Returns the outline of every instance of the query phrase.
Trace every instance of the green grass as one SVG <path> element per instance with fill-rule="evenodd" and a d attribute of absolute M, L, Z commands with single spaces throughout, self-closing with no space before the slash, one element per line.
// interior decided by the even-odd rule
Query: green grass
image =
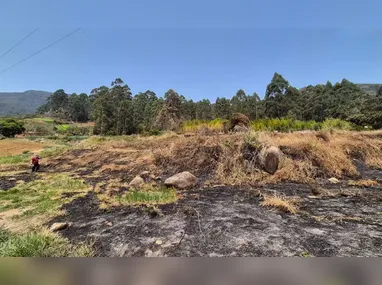
<path fill-rule="evenodd" d="M 29 153 L 25 153 L 23 154 L 10 156 L 0 157 L 0 164 L 15 164 L 24 163 L 28 162 L 31 155 Z"/>
<path fill-rule="evenodd" d="M 144 191 L 134 190 L 125 194 L 120 197 L 120 202 L 123 204 L 151 204 L 149 205 L 158 204 L 165 204 L 175 202 L 177 199 L 176 191 L 173 189 L 168 189 L 164 188 L 159 188 L 155 190 L 148 191 Z"/>
<path fill-rule="evenodd" d="M 50 216 L 57 212 L 63 204 L 71 201 L 72 200 L 85 194 L 90 187 L 82 180 L 72 178 L 64 174 L 51 174 L 43 177 L 43 180 L 37 180 L 27 183 L 15 186 L 7 191 L 0 192 L 0 211 L 4 211 L 12 209 L 26 210 L 20 215 L 13 217 L 14 220 L 18 220 L 37 215 Z M 66 192 L 74 193 L 74 195 L 66 198 L 61 195 Z"/>
<path fill-rule="evenodd" d="M 59 146 L 50 147 L 43 150 L 40 154 L 41 158 L 48 157 L 57 156 L 63 153 L 69 149 L 69 147 L 64 145 L 57 145 Z"/>
<path fill-rule="evenodd" d="M 166 204 L 176 202 L 178 198 L 176 190 L 173 188 L 168 188 L 164 186 L 154 186 L 150 184 L 142 185 L 139 189 L 132 189 L 128 192 L 121 195 L 110 196 L 106 194 L 99 194 L 98 197 L 102 203 L 101 204 L 101 208 L 106 208 L 110 205 L 151 205 Z"/>
<path fill-rule="evenodd" d="M 30 162 L 31 156 L 32 154 L 29 152 L 24 152 L 23 154 L 8 156 L 0 157 L 0 164 L 15 164 L 26 163 Z M 64 145 L 56 145 L 58 146 L 49 147 L 45 149 L 40 152 L 40 157 L 43 158 L 55 156 L 57 156 L 63 153 L 69 149 L 69 147 Z"/>
<path fill-rule="evenodd" d="M 63 124 L 61 125 L 56 125 L 55 128 L 58 132 L 62 133 L 66 133 L 70 128 L 70 125 L 68 124 Z"/>
<path fill-rule="evenodd" d="M 92 250 L 84 245 L 74 246 L 70 244 L 68 240 L 62 238 L 57 235 L 46 232 L 40 233 L 35 233 L 35 232 L 23 234 L 15 234 L 0 228 L 0 257 L 57 257 L 80 256 L 92 256 Z"/>

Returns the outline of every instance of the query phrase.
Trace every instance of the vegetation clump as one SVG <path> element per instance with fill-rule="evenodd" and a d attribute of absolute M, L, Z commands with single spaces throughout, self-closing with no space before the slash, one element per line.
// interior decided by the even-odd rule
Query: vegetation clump
<path fill-rule="evenodd" d="M 24 123 L 20 121 L 13 119 L 0 119 L 0 136 L 9 137 L 13 137 L 18 134 L 22 134 L 25 130 Z"/>

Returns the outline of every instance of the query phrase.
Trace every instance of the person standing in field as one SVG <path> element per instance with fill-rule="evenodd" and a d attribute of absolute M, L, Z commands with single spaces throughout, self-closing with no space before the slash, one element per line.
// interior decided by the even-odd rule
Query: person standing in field
<path fill-rule="evenodd" d="M 40 158 L 38 154 L 34 154 L 31 161 L 32 163 L 32 172 L 38 171 L 40 167 L 40 166 L 39 162 Z"/>

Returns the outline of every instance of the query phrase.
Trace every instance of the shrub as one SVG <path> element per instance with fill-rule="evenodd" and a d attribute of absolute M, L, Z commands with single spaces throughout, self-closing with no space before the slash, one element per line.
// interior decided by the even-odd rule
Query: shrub
<path fill-rule="evenodd" d="M 351 130 L 356 129 L 356 126 L 346 121 L 345 121 L 338 119 L 326 119 L 322 124 L 322 129 L 325 130 L 349 130 L 347 131 Z"/>
<path fill-rule="evenodd" d="M 313 130 L 318 130 L 321 128 L 321 124 L 319 122 L 311 121 L 305 121 L 295 120 L 288 118 L 276 118 L 272 119 L 260 119 L 252 122 L 251 125 L 252 129 L 256 131 L 272 131 L 287 132 L 292 131 Z"/>
<path fill-rule="evenodd" d="M 224 130 L 224 126 L 230 121 L 218 118 L 211 121 L 205 121 L 199 120 L 197 119 L 183 122 L 181 127 L 183 132 L 197 132 L 210 133 L 210 132 L 214 133 L 219 132 L 223 132 Z"/>
<path fill-rule="evenodd" d="M 67 135 L 72 136 L 86 136 L 92 134 L 93 131 L 91 126 L 82 126 L 74 125 L 64 124 L 62 125 L 56 125 L 55 128 L 56 129 L 58 133 Z"/>
<path fill-rule="evenodd" d="M 2 119 L 4 120 L 0 120 L 0 134 L 5 137 L 13 137 L 17 134 L 21 134 L 25 131 L 24 124 L 23 122 L 17 121 L 13 119 Z"/>
<path fill-rule="evenodd" d="M 54 134 L 54 129 L 53 124 L 42 121 L 32 120 L 26 120 L 25 127 L 27 133 L 36 133 L 43 136 L 52 135 Z"/>

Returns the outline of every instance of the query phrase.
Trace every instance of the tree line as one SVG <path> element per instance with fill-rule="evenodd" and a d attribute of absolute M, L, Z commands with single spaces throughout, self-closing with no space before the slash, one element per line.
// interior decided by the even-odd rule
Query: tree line
<path fill-rule="evenodd" d="M 211 120 L 216 118 L 229 119 L 233 113 L 242 113 L 248 116 L 250 120 L 266 118 L 289 118 L 299 120 L 312 120 L 321 122 L 328 118 L 336 118 L 360 125 L 365 125 L 375 128 L 382 128 L 382 87 L 380 87 L 376 95 L 369 94 L 363 91 L 355 84 L 345 79 L 332 85 L 329 81 L 325 84 L 311 85 L 301 89 L 294 88 L 282 75 L 275 73 L 271 81 L 268 85 L 263 100 L 257 93 L 247 94 L 240 88 L 231 99 L 218 97 L 213 103 L 206 99 L 195 102 L 191 99 L 187 100 L 184 96 L 171 89 L 166 92 L 163 98 L 158 96 L 152 91 L 141 92 L 133 96 L 130 87 L 119 78 L 113 81 L 109 87 L 103 86 L 93 89 L 90 94 L 67 94 L 61 89 L 56 91 L 48 98 L 47 103 L 38 108 L 38 113 L 79 122 L 95 121 L 94 134 L 117 135 L 130 134 L 163 129 L 175 129 L 183 120 Z"/>

